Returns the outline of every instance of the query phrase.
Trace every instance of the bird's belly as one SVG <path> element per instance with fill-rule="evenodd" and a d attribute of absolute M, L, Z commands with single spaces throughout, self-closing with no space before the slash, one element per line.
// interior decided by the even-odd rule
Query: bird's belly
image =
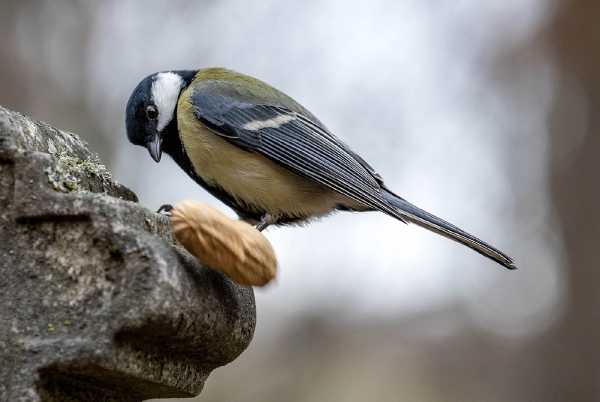
<path fill-rule="evenodd" d="M 278 218 L 296 218 L 307 219 L 325 215 L 333 211 L 340 205 L 352 203 L 347 197 L 319 186 L 296 175 L 259 154 L 238 148 L 212 132 L 198 121 L 190 122 L 178 119 L 181 140 L 188 156 L 198 175 L 210 185 L 215 185 L 223 189 L 248 209 L 257 212 L 268 212 Z"/>

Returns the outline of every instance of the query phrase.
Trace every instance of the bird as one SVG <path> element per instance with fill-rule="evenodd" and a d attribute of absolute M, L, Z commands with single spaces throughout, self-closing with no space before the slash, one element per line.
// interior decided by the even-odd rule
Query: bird
<path fill-rule="evenodd" d="M 404 223 L 412 223 L 460 243 L 511 270 L 517 269 L 513 259 L 499 250 L 459 228 L 412 204 L 389 189 L 381 177 L 368 163 L 337 137 L 308 110 L 289 96 L 260 80 L 226 68 L 212 67 L 193 70 L 173 70 L 154 73 L 143 79 L 133 91 L 127 103 L 125 123 L 128 140 L 133 144 L 145 147 L 158 164 L 163 153 L 167 154 L 198 184 L 237 213 L 240 219 L 255 225 L 260 232 L 272 225 L 278 226 L 304 224 L 338 211 L 380 211 Z"/>

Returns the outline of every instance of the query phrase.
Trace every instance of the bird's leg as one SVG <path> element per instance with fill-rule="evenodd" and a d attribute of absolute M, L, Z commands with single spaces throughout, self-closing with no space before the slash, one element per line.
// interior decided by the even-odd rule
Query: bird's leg
<path fill-rule="evenodd" d="M 160 206 L 156 213 L 166 212 L 167 215 L 170 215 L 170 212 L 175 208 L 170 204 L 165 204 L 161 206 Z"/>
<path fill-rule="evenodd" d="M 270 225 L 276 223 L 277 219 L 276 219 L 269 213 L 265 213 L 262 218 L 260 222 L 256 227 L 257 230 L 262 231 L 268 227 Z"/>

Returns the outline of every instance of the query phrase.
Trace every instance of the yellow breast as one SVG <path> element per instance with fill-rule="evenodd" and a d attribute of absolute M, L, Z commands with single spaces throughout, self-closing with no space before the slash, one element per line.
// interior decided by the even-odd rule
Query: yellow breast
<path fill-rule="evenodd" d="M 231 144 L 211 131 L 194 117 L 194 108 L 190 102 L 191 91 L 185 91 L 180 98 L 178 105 L 177 119 L 180 137 L 186 152 L 198 175 L 209 184 L 218 186 L 255 212 L 266 211 L 277 217 L 319 217 L 331 212 L 340 204 L 348 204 L 349 198 L 323 188 L 298 176 L 257 153 L 243 150 Z"/>

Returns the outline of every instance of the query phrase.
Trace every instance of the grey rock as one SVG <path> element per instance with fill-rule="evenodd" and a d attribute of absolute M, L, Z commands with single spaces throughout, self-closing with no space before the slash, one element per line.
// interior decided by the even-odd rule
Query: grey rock
<path fill-rule="evenodd" d="M 181 247 L 172 235 L 168 217 L 154 213 L 139 205 L 133 192 L 112 180 L 89 147 L 76 136 L 0 107 L 0 401 L 140 401 L 151 398 L 190 397 L 200 393 L 207 377 L 213 369 L 233 361 L 251 343 L 256 321 L 253 290 L 234 283 L 225 276 L 205 266 Z"/>

